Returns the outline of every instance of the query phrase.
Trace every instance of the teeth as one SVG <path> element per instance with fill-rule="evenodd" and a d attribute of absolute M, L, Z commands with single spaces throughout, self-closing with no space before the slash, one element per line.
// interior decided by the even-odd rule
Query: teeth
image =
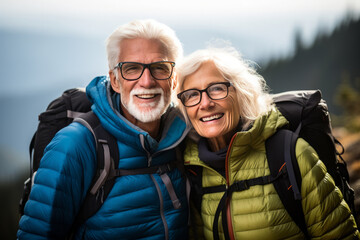
<path fill-rule="evenodd" d="M 147 99 L 153 98 L 157 95 L 154 94 L 140 94 L 142 95 L 138 95 L 136 96 L 140 98 Z"/>
<path fill-rule="evenodd" d="M 207 121 L 211 121 L 212 120 L 221 118 L 223 115 L 224 114 L 218 114 L 214 115 L 207 117 L 202 118 L 201 120 L 205 122 Z"/>

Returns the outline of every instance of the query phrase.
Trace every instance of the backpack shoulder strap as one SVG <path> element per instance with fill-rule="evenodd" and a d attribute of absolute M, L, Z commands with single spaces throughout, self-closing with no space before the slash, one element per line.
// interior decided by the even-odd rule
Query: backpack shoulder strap
<path fill-rule="evenodd" d="M 69 239 L 73 238 L 76 231 L 85 221 L 97 212 L 110 192 L 115 182 L 115 177 L 111 176 L 114 169 L 117 169 L 119 161 L 119 151 L 115 137 L 106 131 L 102 126 L 97 116 L 91 111 L 81 115 L 77 118 L 74 121 L 82 124 L 90 130 L 94 137 L 96 145 L 97 157 L 97 168 L 91 185 L 79 211 L 75 219 L 69 235 Z"/>
<path fill-rule="evenodd" d="M 301 176 L 295 153 L 295 147 L 298 136 L 293 131 L 282 129 L 279 130 L 271 137 L 266 141 L 266 151 L 269 168 L 272 176 L 276 176 L 285 165 L 287 169 L 287 174 L 283 177 L 273 182 L 273 184 L 285 208 L 294 221 L 305 235 L 308 240 L 309 238 L 307 228 L 301 203 Z"/>
<path fill-rule="evenodd" d="M 190 187 L 189 199 L 193 202 L 196 209 L 200 214 L 201 212 L 201 208 L 202 198 L 204 194 L 203 192 L 202 181 L 202 175 L 203 167 L 199 166 L 195 166 L 191 165 L 186 167 L 186 176 L 189 181 Z"/>

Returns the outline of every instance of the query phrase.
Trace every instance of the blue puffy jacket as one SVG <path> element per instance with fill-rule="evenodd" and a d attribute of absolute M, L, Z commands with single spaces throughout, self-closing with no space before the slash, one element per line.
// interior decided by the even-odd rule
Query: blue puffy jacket
<path fill-rule="evenodd" d="M 58 132 L 46 149 L 35 177 L 34 185 L 25 208 L 25 213 L 20 220 L 18 234 L 18 239 L 65 239 L 90 185 L 97 165 L 95 145 L 93 137 L 89 130 L 79 123 L 74 122 Z M 98 212 L 77 229 L 75 239 L 185 239 L 187 235 L 187 223 L 188 215 L 185 185 L 180 171 L 176 169 L 167 173 L 182 205 L 181 209 L 175 209 L 161 177 L 157 174 L 133 175 L 118 177 L 109 195 Z M 175 160 L 175 148 L 183 139 L 188 131 L 186 125 L 176 110 L 170 107 L 162 118 L 162 136 L 159 143 L 146 132 L 127 121 L 116 109 L 119 109 L 118 102 L 119 96 L 110 96 L 110 84 L 106 77 L 97 77 L 87 86 L 87 94 L 93 103 L 92 109 L 99 118 L 102 126 L 117 138 L 120 158 L 119 169 L 133 169 L 159 165 Z"/>

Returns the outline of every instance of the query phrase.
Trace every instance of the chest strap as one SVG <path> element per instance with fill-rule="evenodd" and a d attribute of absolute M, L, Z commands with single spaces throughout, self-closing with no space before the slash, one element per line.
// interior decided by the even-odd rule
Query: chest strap
<path fill-rule="evenodd" d="M 130 175 L 149 174 L 154 174 L 156 173 L 160 175 L 166 173 L 171 172 L 176 166 L 175 162 L 170 162 L 172 163 L 168 163 L 156 166 L 147 167 L 143 168 L 127 169 L 112 169 L 110 173 L 110 176 L 111 178 L 116 177 L 126 176 Z"/>
<path fill-rule="evenodd" d="M 234 182 L 230 187 L 226 188 L 226 185 L 222 185 L 211 187 L 206 187 L 202 188 L 202 194 L 207 194 L 219 192 L 224 192 L 224 193 L 220 201 L 216 211 L 213 223 L 213 240 L 219 240 L 218 225 L 218 221 L 221 212 L 222 214 L 222 223 L 225 239 L 230 239 L 229 232 L 227 231 L 228 227 L 227 220 L 227 213 L 226 208 L 228 201 L 231 197 L 233 192 L 238 192 L 243 191 L 248 189 L 252 186 L 261 185 L 266 185 L 272 183 L 280 177 L 287 175 L 286 167 L 282 167 L 276 176 L 269 175 L 251 179 Z"/>
<path fill-rule="evenodd" d="M 157 174 L 161 175 L 169 172 L 176 168 L 176 164 L 174 160 L 173 162 L 164 164 L 162 165 L 147 167 L 135 169 L 112 169 L 110 173 L 110 178 L 117 177 L 132 175 L 149 174 Z"/>
<path fill-rule="evenodd" d="M 165 186 L 172 201 L 173 205 L 174 208 L 177 209 L 181 208 L 181 203 L 177 196 L 174 188 L 170 178 L 167 173 L 171 171 L 177 167 L 177 163 L 178 162 L 175 161 L 161 165 L 142 168 L 134 169 L 112 169 L 110 172 L 110 176 L 108 177 L 112 178 L 131 175 L 150 174 L 158 174 L 163 182 Z"/>

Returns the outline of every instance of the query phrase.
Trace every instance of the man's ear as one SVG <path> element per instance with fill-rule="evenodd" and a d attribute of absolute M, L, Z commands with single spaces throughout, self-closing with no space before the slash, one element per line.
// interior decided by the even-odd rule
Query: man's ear
<path fill-rule="evenodd" d="M 176 72 L 173 72 L 172 81 L 172 90 L 175 90 L 178 82 L 178 76 Z"/>
<path fill-rule="evenodd" d="M 113 71 L 109 71 L 109 75 L 111 84 L 112 87 L 115 92 L 120 93 L 120 83 L 118 79 L 116 77 Z"/>

